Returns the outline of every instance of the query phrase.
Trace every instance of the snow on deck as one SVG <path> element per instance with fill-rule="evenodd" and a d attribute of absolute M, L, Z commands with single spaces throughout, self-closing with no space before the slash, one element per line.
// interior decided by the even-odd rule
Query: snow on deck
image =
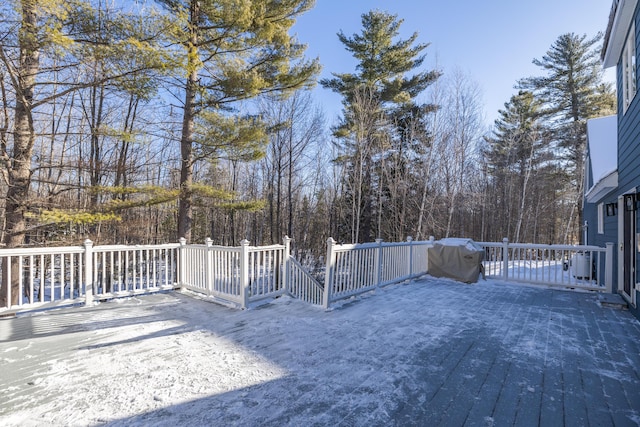
<path fill-rule="evenodd" d="M 257 309 L 237 311 L 178 293 L 156 294 L 101 303 L 93 306 L 49 311 L 0 321 L 0 426 L 74 425 L 333 425 L 637 425 L 640 421 L 640 324 L 629 312 L 600 306 L 597 294 L 567 292 L 486 281 L 471 285 L 427 277 L 423 280 L 382 289 L 327 312 L 286 297 Z"/>

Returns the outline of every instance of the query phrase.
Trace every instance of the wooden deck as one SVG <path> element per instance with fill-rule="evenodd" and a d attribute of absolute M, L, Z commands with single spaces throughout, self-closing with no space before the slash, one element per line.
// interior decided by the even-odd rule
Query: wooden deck
<path fill-rule="evenodd" d="M 640 324 L 629 312 L 601 303 L 598 294 L 551 290 L 493 282 L 470 285 L 430 278 L 386 288 L 327 312 L 291 299 L 251 310 L 235 311 L 177 293 L 157 294 L 121 301 L 0 320 L 0 424 L 5 425 L 217 425 L 331 425 L 354 426 L 396 425 L 447 426 L 636 426 L 640 424 Z M 271 367 L 265 370 L 243 360 L 240 370 L 232 369 L 234 345 Z M 124 363 L 117 369 L 102 368 L 97 362 L 124 360 L 147 360 L 152 366 L 147 374 Z M 158 370 L 180 370 L 191 361 L 199 370 L 185 371 L 166 384 L 158 384 Z M 175 343 L 197 333 L 202 353 Z M 235 381 L 232 376 L 254 371 L 252 382 Z M 158 341 L 153 350 L 163 349 L 158 355 L 147 352 L 150 341 Z M 126 388 L 111 389 L 117 383 L 136 382 Z M 70 375 L 69 380 L 53 379 L 51 375 Z M 101 374 L 117 375 L 113 382 Z M 105 407 L 98 417 L 97 404 Z"/>

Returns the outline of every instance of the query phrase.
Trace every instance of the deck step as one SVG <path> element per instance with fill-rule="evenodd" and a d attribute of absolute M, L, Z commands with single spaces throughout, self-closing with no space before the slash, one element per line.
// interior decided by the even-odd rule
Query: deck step
<path fill-rule="evenodd" d="M 617 294 L 601 293 L 598 297 L 600 305 L 603 307 L 608 307 L 616 309 L 624 310 L 628 310 L 628 304 L 621 295 Z"/>

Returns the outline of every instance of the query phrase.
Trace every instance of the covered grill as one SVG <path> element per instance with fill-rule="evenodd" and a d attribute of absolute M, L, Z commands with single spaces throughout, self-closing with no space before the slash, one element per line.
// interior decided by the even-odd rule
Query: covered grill
<path fill-rule="evenodd" d="M 447 238 L 434 242 L 434 245 L 428 249 L 428 273 L 435 277 L 446 277 L 468 283 L 473 283 L 477 282 L 479 275 L 482 271 L 482 262 L 484 258 L 484 248 L 472 240 L 464 238 Z"/>

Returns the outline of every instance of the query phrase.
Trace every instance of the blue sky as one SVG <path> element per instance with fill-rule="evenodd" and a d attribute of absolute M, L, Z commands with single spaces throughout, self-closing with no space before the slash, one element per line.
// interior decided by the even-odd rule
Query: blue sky
<path fill-rule="evenodd" d="M 404 39 L 416 30 L 419 34 L 419 42 L 430 43 L 424 65 L 428 70 L 437 67 L 447 73 L 457 67 L 469 75 L 482 89 L 487 124 L 491 124 L 504 104 L 515 91 L 513 87 L 518 79 L 533 75 L 540 75 L 541 71 L 531 63 L 533 59 L 542 57 L 559 35 L 570 32 L 592 36 L 599 31 L 605 32 L 612 0 L 546 0 L 524 1 L 517 0 L 461 1 L 401 0 L 317 0 L 315 8 L 299 18 L 293 30 L 300 41 L 308 45 L 307 57 L 319 57 L 323 66 L 322 77 L 330 77 L 331 72 L 353 72 L 356 63 L 335 35 L 341 30 L 348 36 L 361 31 L 361 15 L 374 8 L 396 14 L 405 21 L 401 28 Z M 316 100 L 324 109 L 330 124 L 334 122 L 341 109 L 339 96 L 321 88 L 315 88 L 314 93 Z M 610 70 L 606 75 L 607 80 L 613 80 L 613 74 Z"/>

